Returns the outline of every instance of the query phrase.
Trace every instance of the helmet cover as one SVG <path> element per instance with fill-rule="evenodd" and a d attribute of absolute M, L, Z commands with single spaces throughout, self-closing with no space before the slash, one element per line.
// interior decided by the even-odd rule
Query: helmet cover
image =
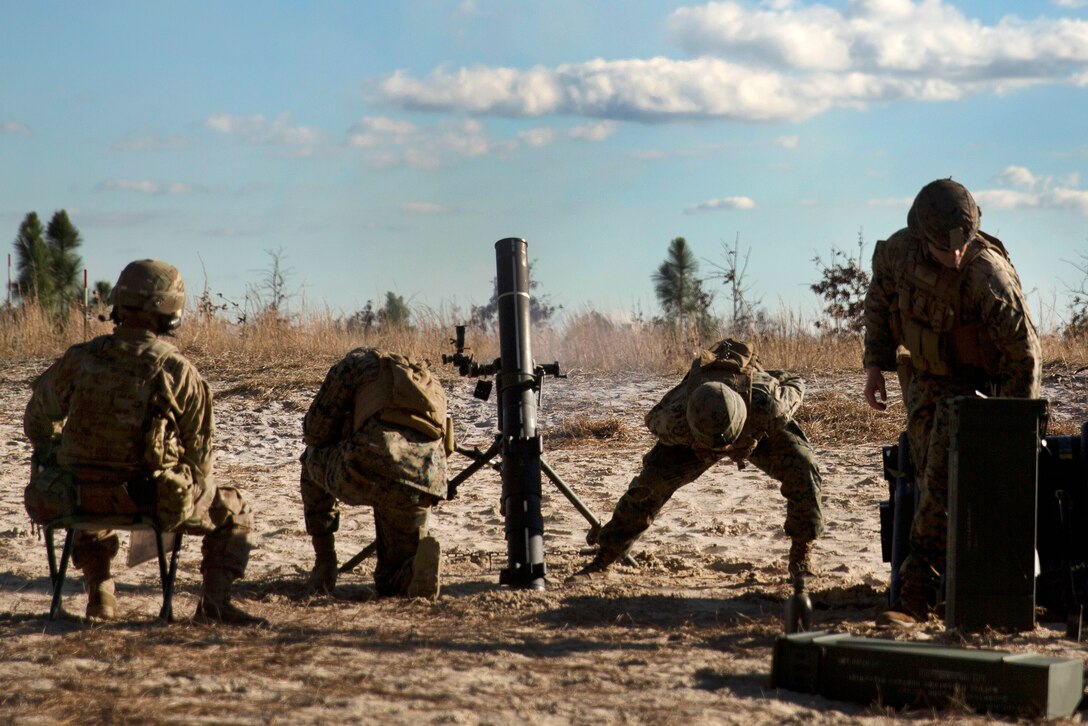
<path fill-rule="evenodd" d="M 718 381 L 712 381 L 699 384 L 689 397 L 686 414 L 694 444 L 700 448 L 713 449 L 720 449 L 736 440 L 742 431 L 746 418 L 746 407 L 740 395 L 726 384 Z"/>
<path fill-rule="evenodd" d="M 974 239 L 978 235 L 980 216 L 980 211 L 971 193 L 962 185 L 949 179 L 939 179 L 928 184 L 918 193 L 908 214 L 908 228 L 915 237 L 946 251 L 959 249 Z"/>
<path fill-rule="evenodd" d="M 148 312 L 171 316 L 179 316 L 185 305 L 185 294 L 184 283 L 177 269 L 168 263 L 148 259 L 131 262 L 124 268 L 108 298 L 108 305 L 133 308 Z"/>

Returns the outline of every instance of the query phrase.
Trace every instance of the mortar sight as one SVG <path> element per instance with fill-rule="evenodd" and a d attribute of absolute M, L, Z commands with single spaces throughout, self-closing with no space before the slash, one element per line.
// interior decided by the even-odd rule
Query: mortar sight
<path fill-rule="evenodd" d="M 450 339 L 450 344 L 454 346 L 455 353 L 451 354 L 442 354 L 442 363 L 455 365 L 460 375 L 466 377 L 473 377 L 493 375 L 501 369 L 501 360 L 497 359 L 489 364 L 478 364 L 472 356 L 465 353 L 465 335 L 466 325 L 455 325 L 455 337 Z"/>

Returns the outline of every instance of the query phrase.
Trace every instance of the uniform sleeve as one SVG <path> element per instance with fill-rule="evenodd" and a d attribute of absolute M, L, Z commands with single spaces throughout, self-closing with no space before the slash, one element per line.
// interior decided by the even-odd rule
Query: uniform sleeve
<path fill-rule="evenodd" d="M 800 378 L 784 371 L 765 371 L 754 376 L 750 409 L 748 414 L 750 419 L 746 424 L 745 431 L 758 441 L 771 432 L 783 428 L 790 420 L 801 403 L 804 391 L 804 383 Z"/>
<path fill-rule="evenodd" d="M 305 416 L 303 424 L 303 439 L 307 445 L 321 447 L 337 443 L 353 417 L 355 397 L 358 388 L 376 379 L 378 374 L 377 358 L 354 350 L 331 368 Z"/>
<path fill-rule="evenodd" d="M 799 376 L 787 371 L 775 370 L 766 372 L 778 381 L 778 386 L 775 392 L 775 403 L 777 411 L 777 418 L 781 419 L 784 417 L 783 425 L 790 419 L 794 418 L 802 403 L 806 388 L 804 380 Z"/>
<path fill-rule="evenodd" d="M 864 340 L 863 367 L 877 366 L 883 371 L 895 370 L 897 342 L 894 338 L 891 325 L 891 304 L 896 294 L 895 285 L 896 264 L 893 258 L 891 240 L 883 240 L 876 243 L 872 260 L 872 278 L 864 302 Z"/>
<path fill-rule="evenodd" d="M 68 412 L 69 398 L 77 354 L 71 350 L 55 362 L 32 383 L 32 394 L 24 414 L 24 431 L 36 453 L 47 453 L 54 446 Z"/>
<path fill-rule="evenodd" d="M 212 393 L 207 383 L 193 366 L 179 356 L 167 368 L 165 382 L 173 399 L 171 404 L 181 446 L 180 461 L 189 465 L 193 470 L 196 480 L 202 482 L 208 480 L 212 474 L 214 422 Z"/>
<path fill-rule="evenodd" d="M 999 353 L 1000 359 L 999 368 L 1001 372 L 1000 393 L 1004 396 L 1019 398 L 1037 398 L 1040 394 L 1041 366 L 1041 349 L 1037 333 L 1031 320 L 1019 280 L 1010 264 L 998 264 L 986 277 L 984 290 L 979 297 L 980 317 Z"/>

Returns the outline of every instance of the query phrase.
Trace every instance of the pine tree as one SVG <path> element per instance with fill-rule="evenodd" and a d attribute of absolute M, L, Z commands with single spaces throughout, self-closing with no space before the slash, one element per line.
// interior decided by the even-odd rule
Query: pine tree
<path fill-rule="evenodd" d="M 652 276 L 656 296 L 664 311 L 666 318 L 686 328 L 690 326 L 702 327 L 709 320 L 709 310 L 713 295 L 703 290 L 702 281 L 697 277 L 698 269 L 698 261 L 683 237 L 677 237 L 670 242 L 666 258 Z"/>
<path fill-rule="evenodd" d="M 51 271 L 51 251 L 44 241 L 43 230 L 39 217 L 35 212 L 29 212 L 20 225 L 15 244 L 17 276 L 14 293 L 22 301 L 35 301 L 43 307 L 50 310 L 55 308 L 56 298 Z"/>
<path fill-rule="evenodd" d="M 83 267 L 82 257 L 75 251 L 82 245 L 82 239 L 78 230 L 71 222 L 65 210 L 60 210 L 54 213 L 46 230 L 46 240 L 50 253 L 50 275 L 52 279 L 55 296 L 55 310 L 59 312 L 66 311 L 73 303 L 82 301 L 82 288 L 80 279 L 80 272 Z"/>

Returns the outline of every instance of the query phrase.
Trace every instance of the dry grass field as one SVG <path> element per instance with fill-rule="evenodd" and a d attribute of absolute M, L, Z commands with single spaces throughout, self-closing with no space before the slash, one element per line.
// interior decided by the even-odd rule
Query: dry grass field
<path fill-rule="evenodd" d="M 108 624 L 87 624 L 74 617 L 47 622 L 49 588 L 44 548 L 20 501 L 31 454 L 20 428 L 31 380 L 67 345 L 83 338 L 82 324 L 56 332 L 49 323 L 0 319 L 0 709 L 4 723 L 149 723 L 780 724 L 986 723 L 993 719 L 961 710 L 899 710 L 771 689 L 771 647 L 782 629 L 782 605 L 789 592 L 785 568 L 784 506 L 775 483 L 757 471 L 720 464 L 697 482 L 680 490 L 636 548 L 638 567 L 619 567 L 604 577 L 566 581 L 591 555 L 583 540 L 588 526 L 569 503 L 545 481 L 547 591 L 515 591 L 497 584 L 505 552 L 497 475 L 483 470 L 463 485 L 457 499 L 439 504 L 432 527 L 443 544 L 444 587 L 438 601 L 375 599 L 368 562 L 343 577 L 335 597 L 308 597 L 302 586 L 312 558 L 297 491 L 301 417 L 328 367 L 348 349 L 365 342 L 423 356 L 441 367 L 462 444 L 487 446 L 495 428 L 494 403 L 472 398 L 472 383 L 438 364 L 452 331 L 438 322 L 364 339 L 338 330 L 331 320 L 233 326 L 211 319 L 186 321 L 178 341 L 212 385 L 217 401 L 217 477 L 246 491 L 258 518 L 252 561 L 237 596 L 240 604 L 272 621 L 270 629 L 217 627 L 189 622 L 199 587 L 199 545 L 188 539 L 182 554 L 173 626 L 157 623 L 157 577 L 151 564 L 117 569 L 121 618 Z M 893 441 L 902 424 L 903 408 L 893 385 L 889 414 L 872 414 L 861 400 L 860 344 L 781 332 L 756 341 L 765 362 L 803 373 L 810 390 L 801 420 L 822 459 L 827 529 L 816 550 L 818 574 L 810 583 L 817 628 L 838 632 L 1083 658 L 1083 647 L 1065 639 L 1063 626 L 1044 622 L 1029 633 L 959 633 L 935 621 L 907 633 L 876 628 L 888 572 L 879 555 L 877 505 L 888 493 L 880 468 L 880 445 Z M 534 331 L 533 348 L 538 362 L 559 360 L 570 377 L 544 381 L 540 421 L 548 461 L 597 515 L 606 518 L 651 443 L 641 417 L 685 368 L 695 342 L 670 338 L 648 328 L 615 326 L 589 314 L 574 317 L 559 331 Z M 1052 402 L 1051 433 L 1077 431 L 1088 415 L 1083 374 L 1088 350 L 1060 340 L 1047 340 L 1045 393 Z M 342 560 L 374 538 L 369 509 L 346 508 L 338 541 Z M 497 355 L 494 337 L 470 333 L 469 346 L 481 361 Z M 77 570 L 70 575 L 64 599 L 71 612 L 83 611 L 80 577 Z M 88 336 L 109 329 L 95 321 Z"/>

